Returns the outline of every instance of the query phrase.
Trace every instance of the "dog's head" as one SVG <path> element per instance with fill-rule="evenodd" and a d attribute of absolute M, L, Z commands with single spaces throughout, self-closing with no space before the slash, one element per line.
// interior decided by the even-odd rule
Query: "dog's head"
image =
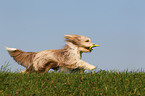
<path fill-rule="evenodd" d="M 92 43 L 90 38 L 86 37 L 87 36 L 78 35 L 72 34 L 74 35 L 65 35 L 66 42 L 70 42 L 78 47 L 78 50 L 81 52 L 91 52 L 93 47 L 97 47 L 100 45 L 94 45 L 96 44 Z"/>

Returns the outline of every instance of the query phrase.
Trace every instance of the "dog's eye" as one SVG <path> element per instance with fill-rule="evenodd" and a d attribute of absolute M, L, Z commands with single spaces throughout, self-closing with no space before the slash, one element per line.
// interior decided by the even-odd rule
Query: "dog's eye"
<path fill-rule="evenodd" d="M 89 42 L 89 40 L 84 41 L 87 42 Z"/>

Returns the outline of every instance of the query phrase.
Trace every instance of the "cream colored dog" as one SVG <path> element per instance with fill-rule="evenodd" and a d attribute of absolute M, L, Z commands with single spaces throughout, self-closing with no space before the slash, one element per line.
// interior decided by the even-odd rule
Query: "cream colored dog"
<path fill-rule="evenodd" d="M 85 36 L 80 35 L 76 35 L 72 34 L 74 35 L 65 35 L 66 43 L 66 44 L 63 49 L 58 49 L 46 50 L 38 52 L 25 52 L 21 50 L 15 48 L 11 48 L 5 47 L 6 49 L 9 53 L 11 57 L 13 57 L 14 60 L 23 66 L 26 67 L 26 70 L 22 71 L 24 73 L 34 72 L 43 73 L 48 72 L 50 68 L 51 69 L 57 70 L 59 69 L 62 71 L 69 71 L 73 72 L 76 71 L 81 70 L 82 73 L 84 69 L 85 70 L 92 70 L 96 68 L 94 65 L 91 65 L 86 62 L 82 60 L 81 61 L 82 53 L 85 52 L 91 52 L 93 47 L 96 47 L 100 45 L 95 45 L 95 44 L 91 42 L 90 38 L 89 38 Z"/>

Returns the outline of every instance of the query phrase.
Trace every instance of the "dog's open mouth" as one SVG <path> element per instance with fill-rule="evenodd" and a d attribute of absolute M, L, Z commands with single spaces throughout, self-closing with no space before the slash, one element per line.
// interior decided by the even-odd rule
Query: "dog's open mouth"
<path fill-rule="evenodd" d="M 93 45 L 89 47 L 80 47 L 83 48 L 82 51 L 83 52 L 91 52 L 92 51 L 94 47 L 99 47 L 99 45 Z"/>
<path fill-rule="evenodd" d="M 90 47 L 85 47 L 85 49 L 90 50 Z"/>

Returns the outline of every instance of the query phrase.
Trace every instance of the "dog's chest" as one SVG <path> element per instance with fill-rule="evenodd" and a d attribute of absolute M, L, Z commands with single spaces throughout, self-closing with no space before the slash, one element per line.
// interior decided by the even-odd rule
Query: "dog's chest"
<path fill-rule="evenodd" d="M 78 48 L 73 48 L 75 49 L 72 49 L 70 53 L 72 56 L 72 58 L 77 59 L 81 59 L 80 51 L 79 53 L 77 49 Z"/>

